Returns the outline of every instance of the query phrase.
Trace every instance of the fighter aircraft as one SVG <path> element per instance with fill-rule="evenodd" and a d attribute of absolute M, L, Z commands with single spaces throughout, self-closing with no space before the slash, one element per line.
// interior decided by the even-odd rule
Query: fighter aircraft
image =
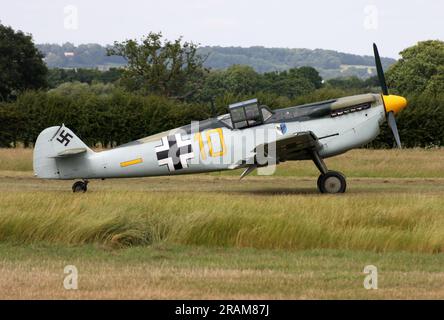
<path fill-rule="evenodd" d="M 258 168 L 269 167 L 286 161 L 297 160 L 312 160 L 320 172 L 317 182 L 318 190 L 322 193 L 342 193 L 346 191 L 346 177 L 341 173 L 328 169 L 323 159 L 341 154 L 351 149 L 359 147 L 371 141 L 379 134 L 381 124 L 386 120 L 393 133 L 397 146 L 402 147 L 394 115 L 407 106 L 407 100 L 401 96 L 389 95 L 377 46 L 373 45 L 377 71 L 383 94 L 365 94 L 346 97 L 304 105 L 274 110 L 260 104 L 254 99 L 229 105 L 229 113 L 134 141 L 106 151 L 94 152 L 69 129 L 63 125 L 50 127 L 42 131 L 36 140 L 33 161 L 35 176 L 45 179 L 80 179 L 72 185 L 73 192 L 86 192 L 89 180 L 96 179 L 139 177 L 187 174 L 244 168 L 241 178 Z"/>

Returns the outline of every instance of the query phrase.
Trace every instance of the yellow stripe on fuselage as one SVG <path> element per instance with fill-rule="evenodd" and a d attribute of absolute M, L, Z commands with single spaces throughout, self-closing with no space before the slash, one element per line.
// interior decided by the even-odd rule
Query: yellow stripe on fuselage
<path fill-rule="evenodd" d="M 129 161 L 121 162 L 120 165 L 121 167 L 125 167 L 141 163 L 143 162 L 143 159 L 142 158 L 138 158 L 138 159 L 131 160 Z"/>

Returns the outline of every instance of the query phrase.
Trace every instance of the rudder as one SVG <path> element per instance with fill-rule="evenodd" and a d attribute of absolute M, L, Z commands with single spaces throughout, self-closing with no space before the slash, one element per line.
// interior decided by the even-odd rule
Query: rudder
<path fill-rule="evenodd" d="M 36 141 L 33 156 L 33 161 L 34 173 L 36 177 L 47 179 L 60 179 L 61 177 L 57 162 L 57 158 L 63 158 L 81 154 L 92 153 L 94 152 L 84 143 L 68 128 L 63 125 L 46 128 L 40 133 Z"/>

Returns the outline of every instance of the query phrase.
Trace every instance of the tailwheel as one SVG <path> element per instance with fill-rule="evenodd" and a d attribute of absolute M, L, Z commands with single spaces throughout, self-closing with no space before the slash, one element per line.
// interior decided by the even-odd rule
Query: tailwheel
<path fill-rule="evenodd" d="M 340 193 L 344 193 L 346 190 L 346 178 L 342 173 L 334 171 L 328 171 L 324 174 L 321 174 L 318 179 L 317 183 L 318 189 L 321 193 L 327 193 L 331 194 Z"/>
<path fill-rule="evenodd" d="M 72 189 L 74 193 L 78 193 L 81 192 L 85 193 L 87 191 L 87 187 L 88 181 L 86 180 L 84 181 L 78 181 L 73 184 Z"/>

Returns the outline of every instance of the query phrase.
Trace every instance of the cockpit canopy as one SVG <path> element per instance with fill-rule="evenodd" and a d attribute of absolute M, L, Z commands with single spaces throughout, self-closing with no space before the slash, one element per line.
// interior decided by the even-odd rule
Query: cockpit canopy
<path fill-rule="evenodd" d="M 272 116 L 272 112 L 265 106 L 259 106 L 257 99 L 253 99 L 245 101 L 235 103 L 229 105 L 229 109 L 231 120 L 231 127 L 235 129 L 241 129 L 255 126 L 263 124 L 267 120 Z"/>

